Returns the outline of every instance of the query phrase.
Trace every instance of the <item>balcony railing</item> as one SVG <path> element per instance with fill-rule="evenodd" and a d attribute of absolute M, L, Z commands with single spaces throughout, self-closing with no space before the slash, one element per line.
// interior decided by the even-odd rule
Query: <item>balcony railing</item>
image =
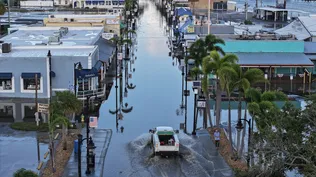
<path fill-rule="evenodd" d="M 101 88 L 93 90 L 78 91 L 77 96 L 78 99 L 81 100 L 85 100 L 88 98 L 86 97 L 92 96 L 103 97 L 105 94 L 105 87 Z"/>

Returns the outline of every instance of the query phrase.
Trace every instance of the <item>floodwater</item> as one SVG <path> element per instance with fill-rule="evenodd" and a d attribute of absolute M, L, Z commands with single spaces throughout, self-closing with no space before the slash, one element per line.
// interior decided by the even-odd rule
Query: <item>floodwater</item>
<path fill-rule="evenodd" d="M 0 137 L 0 174 L 7 176 L 12 176 L 15 171 L 21 168 L 26 168 L 24 169 L 35 171 L 33 172 L 38 172 L 37 168 L 38 164 L 36 132 L 32 132 L 14 131 L 5 126 L 1 126 Z M 48 144 L 40 143 L 40 153 L 41 161 L 45 162 L 48 158 L 45 161 L 43 157 L 48 150 Z"/>
<path fill-rule="evenodd" d="M 180 123 L 184 123 L 184 116 L 179 109 L 180 108 L 182 93 L 182 76 L 175 60 L 168 56 L 169 49 L 166 43 L 167 37 L 163 29 L 165 24 L 160 15 L 153 4 L 150 4 L 144 14 L 138 22 L 137 37 L 137 47 L 134 48 L 134 52 L 137 59 L 133 59 L 128 63 L 126 75 L 124 67 L 123 72 L 123 77 L 122 82 L 118 81 L 118 95 L 120 95 L 120 83 L 123 83 L 122 93 L 122 106 L 128 103 L 127 108 L 133 107 L 132 111 L 128 113 L 122 113 L 123 117 L 119 122 L 117 133 L 116 130 L 115 114 L 111 114 L 108 110 L 115 111 L 116 96 L 115 87 L 115 80 L 108 100 L 104 102 L 100 110 L 99 128 L 110 128 L 114 130 L 106 157 L 105 162 L 104 176 L 109 176 L 113 177 L 118 176 L 130 177 L 167 176 L 177 177 L 179 176 L 198 177 L 215 176 L 214 163 L 211 159 L 212 155 L 208 154 L 196 140 L 180 131 L 179 137 L 181 145 L 180 150 L 181 156 L 176 158 L 164 158 L 157 156 L 152 158 L 152 150 L 148 144 L 150 137 L 149 130 L 157 126 L 170 126 L 178 130 Z M 188 82 L 188 88 L 191 92 L 188 98 L 188 133 L 192 133 L 193 111 L 193 99 L 192 84 Z M 125 89 L 126 83 L 136 85 L 135 89 Z M 202 125 L 201 119 L 199 119 L 198 128 Z M 227 176 L 232 175 L 223 173 L 219 176 Z M 120 129 L 121 126 L 125 127 L 122 134 Z M 118 102 L 120 108 L 120 96 L 118 96 Z M 129 76 L 128 81 L 124 76 Z M 127 91 L 126 95 L 123 93 Z"/>

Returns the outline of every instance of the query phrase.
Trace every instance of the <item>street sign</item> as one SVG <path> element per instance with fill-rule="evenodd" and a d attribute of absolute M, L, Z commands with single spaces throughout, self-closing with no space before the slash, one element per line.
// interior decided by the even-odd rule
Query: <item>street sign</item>
<path fill-rule="evenodd" d="M 205 108 L 206 106 L 206 100 L 197 100 L 197 107 L 200 108 Z"/>
<path fill-rule="evenodd" d="M 46 104 L 38 103 L 38 112 L 48 113 L 49 109 L 49 104 Z"/>
<path fill-rule="evenodd" d="M 201 81 L 193 81 L 193 86 L 191 87 L 196 88 L 201 88 Z"/>
<path fill-rule="evenodd" d="M 102 33 L 102 38 L 109 40 L 113 38 L 114 37 L 114 33 Z"/>

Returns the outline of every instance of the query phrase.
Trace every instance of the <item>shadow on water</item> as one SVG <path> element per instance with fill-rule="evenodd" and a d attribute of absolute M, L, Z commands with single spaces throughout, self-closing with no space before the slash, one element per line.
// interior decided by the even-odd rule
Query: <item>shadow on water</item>
<path fill-rule="evenodd" d="M 199 142 L 193 138 L 185 134 L 179 133 L 180 147 L 180 155 L 177 157 L 169 157 L 153 156 L 153 150 L 151 146 L 151 134 L 147 133 L 148 134 L 143 134 L 132 141 L 127 145 L 127 150 L 130 158 L 130 162 L 133 168 L 133 170 L 129 176 L 170 176 L 174 177 L 181 176 L 196 176 L 194 177 L 202 176 L 204 177 L 213 175 L 214 165 L 209 154 L 205 150 Z"/>

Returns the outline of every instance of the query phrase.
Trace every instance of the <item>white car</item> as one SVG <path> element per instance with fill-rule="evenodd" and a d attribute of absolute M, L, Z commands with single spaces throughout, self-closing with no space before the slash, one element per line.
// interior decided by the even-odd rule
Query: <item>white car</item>
<path fill-rule="evenodd" d="M 158 126 L 160 127 L 157 127 L 153 130 L 149 130 L 150 133 L 152 133 L 152 139 L 153 151 L 154 155 L 163 155 L 167 156 L 172 155 L 178 155 L 179 151 L 179 146 L 180 146 L 178 137 L 177 133 L 179 133 L 179 131 L 178 130 L 174 131 L 172 127 L 162 126 Z"/>

